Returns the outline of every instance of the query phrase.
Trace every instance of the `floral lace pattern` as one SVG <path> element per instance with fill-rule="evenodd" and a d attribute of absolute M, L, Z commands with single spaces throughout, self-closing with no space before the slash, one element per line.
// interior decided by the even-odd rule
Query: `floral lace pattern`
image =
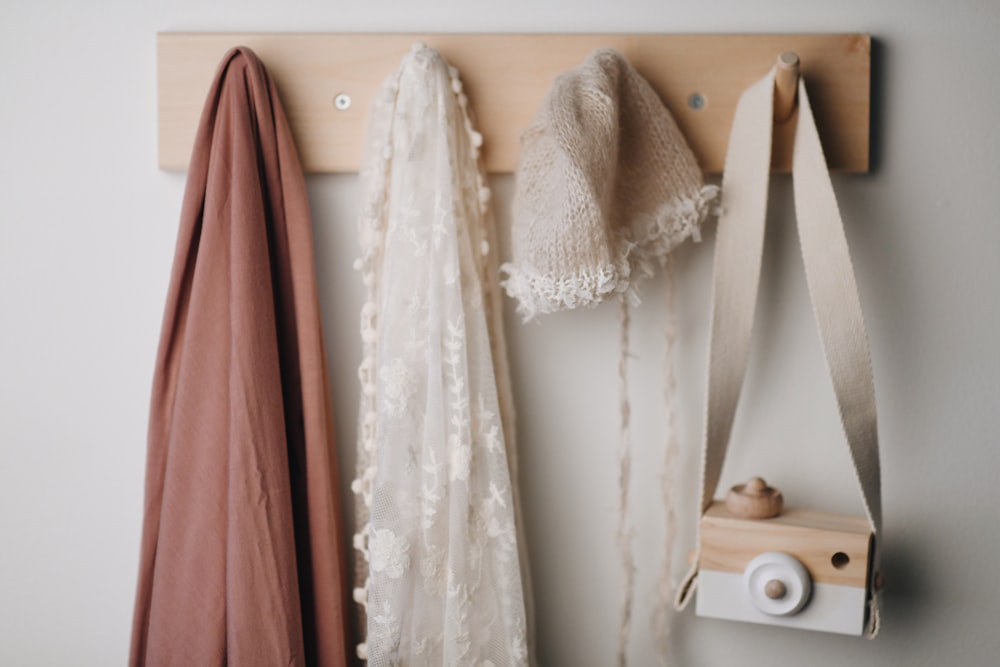
<path fill-rule="evenodd" d="M 354 597 L 366 610 L 367 639 L 358 652 L 373 665 L 524 665 L 528 663 L 527 624 L 515 491 L 512 484 L 513 444 L 504 408 L 506 361 L 496 340 L 497 314 L 488 287 L 492 266 L 487 190 L 477 157 L 482 137 L 472 129 L 459 76 L 434 50 L 417 44 L 375 100 L 363 177 L 367 187 L 360 226 L 363 255 L 358 264 L 368 296 L 360 317 L 364 358 L 358 373 L 362 384 L 358 476 L 351 487 L 358 497 L 360 529 L 354 540 L 367 571 Z"/>

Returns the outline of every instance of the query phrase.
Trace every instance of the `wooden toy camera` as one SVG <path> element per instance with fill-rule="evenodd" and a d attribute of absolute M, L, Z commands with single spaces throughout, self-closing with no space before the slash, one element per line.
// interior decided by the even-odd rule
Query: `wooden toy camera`
<path fill-rule="evenodd" d="M 873 543 L 872 533 L 866 518 L 803 510 L 784 509 L 782 495 L 759 478 L 753 478 L 746 484 L 733 487 L 725 501 L 715 501 L 702 516 L 700 531 L 700 568 L 696 612 L 701 616 L 855 635 L 860 635 L 864 632 L 869 596 L 869 574 Z"/>

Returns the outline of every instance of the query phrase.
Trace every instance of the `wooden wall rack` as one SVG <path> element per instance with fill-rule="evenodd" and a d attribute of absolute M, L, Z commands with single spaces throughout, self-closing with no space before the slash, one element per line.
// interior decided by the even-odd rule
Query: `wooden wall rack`
<path fill-rule="evenodd" d="M 277 84 L 307 172 L 357 172 L 370 103 L 379 85 L 397 66 L 414 41 L 420 40 L 439 50 L 446 59 L 459 69 L 484 141 L 484 159 L 490 172 L 511 172 L 516 165 L 520 134 L 534 115 L 555 76 L 578 65 L 591 50 L 605 45 L 618 49 L 655 88 L 676 119 L 706 172 L 717 173 L 722 169 L 735 103 L 743 90 L 766 73 L 781 52 L 792 51 L 799 56 L 830 168 L 842 172 L 867 172 L 869 151 L 870 37 L 864 34 L 704 35 L 678 34 L 469 34 L 165 33 L 158 34 L 159 165 L 162 169 L 181 170 L 187 166 L 201 109 L 218 62 L 230 47 L 242 44 L 253 49 L 267 66 Z M 773 170 L 789 171 L 794 121 L 775 125 Z"/>

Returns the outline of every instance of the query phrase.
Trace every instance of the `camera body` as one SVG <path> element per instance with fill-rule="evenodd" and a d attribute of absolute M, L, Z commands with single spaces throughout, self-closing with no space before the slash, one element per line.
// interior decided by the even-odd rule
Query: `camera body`
<path fill-rule="evenodd" d="M 864 631 L 870 593 L 870 575 L 873 535 L 866 518 L 804 510 L 786 509 L 769 518 L 749 518 L 730 503 L 716 501 L 702 515 L 700 531 L 700 565 L 696 613 L 701 616 L 860 636 Z"/>

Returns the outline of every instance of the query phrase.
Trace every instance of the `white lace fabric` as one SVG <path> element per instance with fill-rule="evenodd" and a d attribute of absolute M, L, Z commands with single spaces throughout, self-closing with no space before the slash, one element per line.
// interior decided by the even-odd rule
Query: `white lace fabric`
<path fill-rule="evenodd" d="M 472 128 L 458 75 L 437 52 L 418 43 L 384 85 L 374 104 L 364 167 L 365 194 L 360 224 L 362 255 L 359 265 L 368 296 L 362 311 L 363 360 L 359 373 L 362 387 L 357 478 L 352 486 L 359 499 L 359 530 L 353 542 L 360 553 L 361 583 L 354 597 L 366 610 L 367 636 L 358 653 L 372 665 L 468 665 L 481 667 L 529 664 L 523 544 L 519 530 L 510 392 L 500 318 L 488 191 L 478 157 L 482 137 Z"/>

